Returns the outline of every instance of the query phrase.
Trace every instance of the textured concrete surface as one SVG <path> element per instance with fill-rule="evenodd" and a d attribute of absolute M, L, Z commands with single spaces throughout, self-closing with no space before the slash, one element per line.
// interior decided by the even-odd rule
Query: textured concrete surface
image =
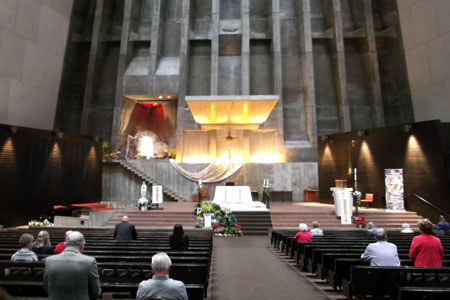
<path fill-rule="evenodd" d="M 18 1 L 0 1 L 0 123 L 10 124 L 43 129 L 52 129 L 57 102 L 58 93 L 68 32 L 72 4 L 72 0 L 61 0 L 31 1 L 22 0 Z"/>
<path fill-rule="evenodd" d="M 225 185 L 225 182 L 234 182 L 238 185 L 246 185 L 250 186 L 251 190 L 259 193 L 259 197 L 262 198 L 262 187 L 263 179 L 270 178 L 270 182 L 272 190 L 277 191 L 293 191 L 293 201 L 304 202 L 304 189 L 319 187 L 317 180 L 318 176 L 317 162 L 309 163 L 286 163 L 264 164 L 246 164 L 232 176 L 221 182 L 203 184 L 208 188 L 211 199 L 213 198 L 216 185 Z M 119 165 L 115 164 L 110 165 L 106 164 L 103 169 L 103 174 L 102 201 L 126 201 L 130 199 L 138 199 L 141 182 L 138 177 L 130 173 Z M 169 188 L 189 201 L 192 201 L 192 196 L 196 191 L 196 183 L 187 179 L 180 174 L 170 165 L 169 161 L 165 160 L 148 161 L 142 160 L 128 160 L 133 166 L 143 171 L 157 182 Z M 208 164 L 180 164 L 184 169 L 190 172 L 198 172 L 206 167 Z"/>

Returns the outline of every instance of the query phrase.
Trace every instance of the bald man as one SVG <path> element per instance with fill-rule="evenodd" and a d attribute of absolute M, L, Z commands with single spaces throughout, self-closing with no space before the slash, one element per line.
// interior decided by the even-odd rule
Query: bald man
<path fill-rule="evenodd" d="M 69 300 L 88 300 L 97 299 L 101 292 L 99 277 L 96 260 L 96 258 L 82 254 L 85 243 L 84 235 L 77 231 L 72 231 L 66 238 L 66 246 L 63 252 L 60 254 L 47 257 L 45 261 L 44 286 L 49 295 L 48 300 L 55 300 L 64 299 Z"/>
<path fill-rule="evenodd" d="M 126 215 L 122 217 L 122 222 L 118 224 L 115 225 L 114 235 L 114 239 L 117 240 L 135 240 L 137 239 L 137 235 L 135 227 L 133 224 L 129 223 L 129 219 Z"/>

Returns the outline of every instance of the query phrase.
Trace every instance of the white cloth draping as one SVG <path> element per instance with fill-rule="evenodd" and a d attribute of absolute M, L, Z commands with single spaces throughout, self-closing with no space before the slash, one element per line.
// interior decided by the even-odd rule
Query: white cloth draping
<path fill-rule="evenodd" d="M 213 163 L 209 165 L 201 171 L 196 173 L 185 171 L 175 160 L 171 159 L 169 160 L 171 165 L 182 175 L 188 179 L 196 182 L 201 179 L 204 183 L 211 183 L 221 181 L 231 176 L 242 167 L 245 163 Z"/>
<path fill-rule="evenodd" d="M 242 204 L 251 205 L 252 201 L 250 186 L 217 186 L 215 190 L 214 200 L 213 201 L 219 205 L 228 204 Z"/>

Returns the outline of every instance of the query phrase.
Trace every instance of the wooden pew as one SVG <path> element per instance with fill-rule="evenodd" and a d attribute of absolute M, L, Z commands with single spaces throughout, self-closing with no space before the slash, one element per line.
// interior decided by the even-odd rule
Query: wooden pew
<path fill-rule="evenodd" d="M 400 287 L 399 290 L 398 300 L 446 300 L 450 299 L 450 287 Z"/>
<path fill-rule="evenodd" d="M 43 291 L 42 285 L 45 263 L 41 261 L 37 262 L 22 262 L 0 261 L 0 285 L 6 288 L 14 295 L 22 294 L 31 291 L 33 296 L 44 295 L 46 294 L 36 294 Z M 119 263 L 115 262 L 101 263 L 99 261 L 98 265 L 100 280 L 104 292 L 107 291 L 121 292 L 126 291 L 135 296 L 138 285 L 141 281 L 150 278 L 152 274 L 151 269 L 151 265 L 147 263 Z M 182 281 L 191 288 L 190 294 L 197 294 L 200 287 L 205 297 L 209 278 L 209 268 L 208 264 L 203 264 L 173 263 L 171 269 L 170 277 Z M 195 299 L 203 299 L 203 295 L 202 298 L 192 298 Z"/>
<path fill-rule="evenodd" d="M 359 266 L 352 266 L 350 280 L 343 279 L 343 286 L 344 294 L 349 300 L 354 296 L 383 296 L 387 295 L 393 298 L 397 298 L 399 287 L 449 287 L 450 283 L 450 267 L 381 267 Z"/>

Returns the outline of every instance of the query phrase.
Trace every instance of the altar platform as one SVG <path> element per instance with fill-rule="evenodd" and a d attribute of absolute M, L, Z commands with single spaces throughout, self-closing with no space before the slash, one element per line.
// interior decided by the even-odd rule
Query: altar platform
<path fill-rule="evenodd" d="M 358 229 L 354 224 L 346 225 L 340 224 L 340 220 L 335 216 L 335 212 L 334 205 L 330 204 L 298 202 L 291 203 L 270 203 L 270 207 L 269 211 L 273 229 L 286 228 L 298 228 L 298 224 L 303 222 L 311 226 L 312 221 L 318 221 L 323 229 L 343 230 L 367 230 L 365 229 Z M 186 227 L 194 227 L 194 203 L 190 202 L 166 202 L 160 205 L 163 210 L 142 211 L 138 211 L 137 208 L 127 208 L 118 210 L 115 216 L 107 223 L 106 227 L 111 227 L 120 222 L 121 216 L 126 215 L 130 217 L 130 221 L 139 228 L 149 228 L 153 227 L 168 228 L 173 227 L 174 224 L 179 223 Z M 359 216 L 366 216 L 366 220 L 374 222 L 376 226 L 394 230 L 400 230 L 402 224 L 406 222 L 410 224 L 413 229 L 417 229 L 416 224 L 422 217 L 413 212 L 397 213 L 388 213 L 384 209 L 364 208 L 359 208 Z"/>

